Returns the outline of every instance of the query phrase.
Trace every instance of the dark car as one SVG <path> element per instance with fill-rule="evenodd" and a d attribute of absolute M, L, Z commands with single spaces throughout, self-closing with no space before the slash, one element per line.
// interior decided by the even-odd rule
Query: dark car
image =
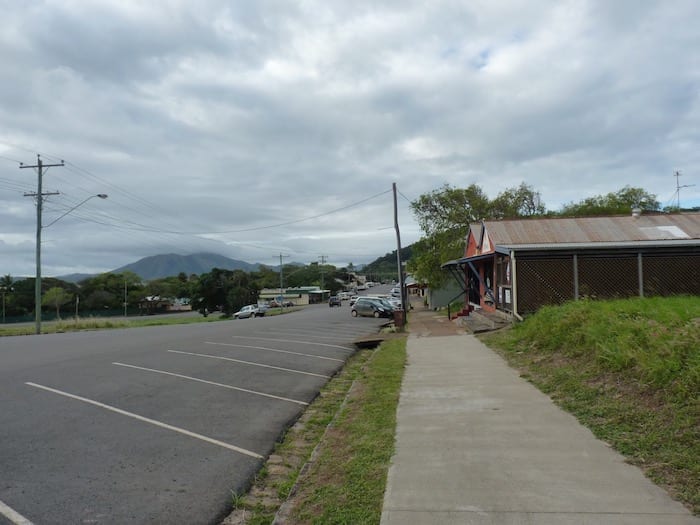
<path fill-rule="evenodd" d="M 393 317 L 393 308 L 387 303 L 375 298 L 363 297 L 359 297 L 355 303 L 351 308 L 351 314 L 353 317 L 362 316 L 371 316 L 376 318 L 383 317 L 389 318 Z"/>
<path fill-rule="evenodd" d="M 340 297 L 336 296 L 331 296 L 329 299 L 329 307 L 338 306 L 338 307 L 342 306 L 342 302 Z"/>

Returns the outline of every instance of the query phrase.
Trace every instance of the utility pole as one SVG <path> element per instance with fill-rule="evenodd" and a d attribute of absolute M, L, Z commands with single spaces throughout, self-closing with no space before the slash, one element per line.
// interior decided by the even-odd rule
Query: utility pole
<path fill-rule="evenodd" d="M 324 255 L 320 255 L 319 258 L 321 266 L 320 265 L 321 285 L 321 290 L 325 289 L 324 275 L 324 271 L 323 266 L 326 262 L 328 257 Z"/>
<path fill-rule="evenodd" d="M 401 292 L 401 300 L 404 318 L 401 323 L 401 328 L 404 325 L 407 308 L 406 296 L 405 292 L 404 277 L 401 258 L 401 246 L 400 233 L 398 219 L 397 192 L 396 183 L 392 183 L 393 193 L 394 219 L 394 225 L 396 233 L 397 243 L 397 263 L 399 278 L 399 284 Z"/>
<path fill-rule="evenodd" d="M 281 252 L 279 255 L 280 267 L 279 265 L 280 271 L 280 308 L 282 308 L 284 299 L 283 294 L 283 257 L 289 257 L 289 255 L 283 255 Z"/>
<path fill-rule="evenodd" d="M 36 267 L 35 290 L 35 334 L 41 334 L 41 240 L 43 200 L 45 196 L 56 195 L 60 193 L 52 192 L 43 193 L 42 188 L 43 170 L 52 167 L 60 167 L 64 166 L 63 160 L 58 164 L 44 164 L 39 155 L 37 153 L 37 165 L 25 165 L 20 162 L 20 169 L 25 168 L 36 168 L 38 175 L 38 184 L 36 193 L 25 193 L 24 196 L 29 196 L 36 197 L 37 209 L 36 234 Z"/>

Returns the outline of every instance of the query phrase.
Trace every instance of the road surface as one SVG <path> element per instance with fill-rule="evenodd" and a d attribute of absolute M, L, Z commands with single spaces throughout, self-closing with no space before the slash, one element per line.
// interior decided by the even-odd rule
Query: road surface
<path fill-rule="evenodd" d="M 321 388 L 355 350 L 352 340 L 376 332 L 385 319 L 352 318 L 346 301 L 340 309 L 321 304 L 280 316 L 212 323 L 0 338 L 0 523 L 70 524 L 89 523 L 112 524 L 168 523 L 175 524 L 216 523 L 230 510 L 233 492 L 243 492 L 285 428 L 296 419 Z"/>

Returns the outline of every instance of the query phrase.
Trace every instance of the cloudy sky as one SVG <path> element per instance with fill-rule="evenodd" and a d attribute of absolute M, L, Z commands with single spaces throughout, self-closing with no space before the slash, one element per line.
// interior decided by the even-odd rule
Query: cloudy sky
<path fill-rule="evenodd" d="M 30 193 L 37 191 L 37 171 L 18 164 L 66 162 L 45 172 L 43 191 L 60 193 L 46 197 L 42 249 L 43 275 L 108 271 L 148 255 L 207 251 L 253 262 L 275 264 L 283 253 L 287 261 L 312 262 L 323 256 L 336 265 L 367 262 L 396 248 L 391 185 L 397 183 L 403 245 L 421 237 L 408 202 L 447 183 L 461 188 L 478 183 L 492 199 L 504 189 L 526 182 L 539 192 L 548 209 L 632 185 L 656 194 L 663 206 L 675 203 L 678 170 L 682 206 L 700 205 L 700 3 L 696 0 L 627 1 L 473 0 L 274 1 L 0 0 L 4 28 L 0 33 L 0 274 L 34 275 L 36 208 Z M 89 197 L 99 193 L 109 194 L 106 200 Z"/>

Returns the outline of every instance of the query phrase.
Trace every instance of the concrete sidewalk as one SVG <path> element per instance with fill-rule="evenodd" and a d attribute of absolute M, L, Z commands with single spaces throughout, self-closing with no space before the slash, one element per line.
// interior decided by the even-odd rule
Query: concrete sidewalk
<path fill-rule="evenodd" d="M 408 363 L 402 387 L 397 417 L 396 450 L 389 473 L 381 521 L 382 525 L 441 524 L 507 525 L 524 524 L 559 525 L 563 524 L 700 525 L 684 506 L 672 500 L 666 492 L 645 478 L 639 469 L 626 463 L 622 457 L 596 438 L 573 417 L 555 406 L 549 398 L 523 379 L 496 354 L 470 334 L 442 335 L 450 326 L 434 323 L 438 318 L 431 312 L 412 317 L 408 342 Z"/>

